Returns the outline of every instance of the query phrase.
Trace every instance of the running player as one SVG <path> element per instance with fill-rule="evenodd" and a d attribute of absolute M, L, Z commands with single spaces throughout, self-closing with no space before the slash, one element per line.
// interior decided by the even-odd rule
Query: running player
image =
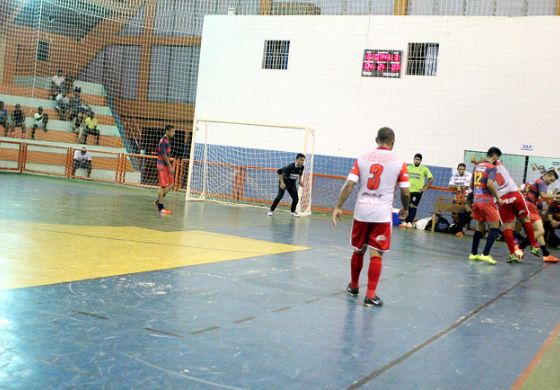
<path fill-rule="evenodd" d="M 499 160 L 496 163 L 496 182 L 498 186 L 497 191 L 503 203 L 499 207 L 499 211 L 500 219 L 503 225 L 503 235 L 509 251 L 508 262 L 520 262 L 523 258 L 523 251 L 516 247 L 513 230 L 515 226 L 516 217 L 520 221 L 531 245 L 530 252 L 540 257 L 540 252 L 539 245 L 536 240 L 534 230 L 529 217 L 529 211 L 526 203 L 515 182 L 503 164 Z"/>
<path fill-rule="evenodd" d="M 394 131 L 386 126 L 378 130 L 376 141 L 378 148 L 358 158 L 355 162 L 342 189 L 332 216 L 334 227 L 342 215 L 342 207 L 354 188 L 355 184 L 359 182 L 359 190 L 355 206 L 351 240 L 354 251 L 351 260 L 351 281 L 347 286 L 347 292 L 353 296 L 359 295 L 359 277 L 363 264 L 363 260 L 366 249 L 370 247 L 370 260 L 368 272 L 368 282 L 364 305 L 369 306 L 382 306 L 383 302 L 376 294 L 377 285 L 381 274 L 383 253 L 390 249 L 391 237 L 392 206 L 396 184 L 400 185 L 402 208 L 399 214 L 402 219 L 407 218 L 410 196 L 407 165 L 392 152 L 395 139 Z"/>
<path fill-rule="evenodd" d="M 483 162 L 476 164 L 472 178 L 473 194 L 472 216 L 477 223 L 476 231 L 473 236 L 472 248 L 469 256 L 469 260 L 486 262 L 490 264 L 496 264 L 496 262 L 490 255 L 490 251 L 498 235 L 500 223 L 498 210 L 494 201 L 494 197 L 499 205 L 503 203 L 498 195 L 495 183 L 496 177 L 496 168 L 495 164 L 501 155 L 500 149 L 496 147 L 491 147 L 487 152 L 486 157 Z M 482 255 L 478 253 L 479 244 L 485 230 L 485 224 L 487 224 L 490 230 Z"/>
<path fill-rule="evenodd" d="M 543 202 L 556 199 L 560 199 L 560 195 L 547 194 L 548 186 L 558 179 L 558 173 L 553 169 L 549 169 L 539 178 L 525 185 L 524 192 L 525 197 L 530 214 L 530 219 L 533 224 L 535 235 L 543 254 L 543 261 L 548 262 L 555 263 L 560 261 L 560 260 L 548 252 L 544 238 L 544 229 L 542 219 L 540 215 L 539 208 Z M 529 243 L 529 239 L 528 237 L 521 241 L 519 245 L 520 249 L 524 249 Z M 539 256 L 541 252 L 535 253 L 531 250 L 531 253 Z"/>
<path fill-rule="evenodd" d="M 157 151 L 158 151 L 157 164 L 157 169 L 159 181 L 159 186 L 160 186 L 157 199 L 154 203 L 158 208 L 159 212 L 163 214 L 171 214 L 171 211 L 164 208 L 163 199 L 173 186 L 175 172 L 170 159 L 171 148 L 170 143 L 170 139 L 172 139 L 175 133 L 175 127 L 171 125 L 166 125 L 164 136 L 160 139 Z"/>

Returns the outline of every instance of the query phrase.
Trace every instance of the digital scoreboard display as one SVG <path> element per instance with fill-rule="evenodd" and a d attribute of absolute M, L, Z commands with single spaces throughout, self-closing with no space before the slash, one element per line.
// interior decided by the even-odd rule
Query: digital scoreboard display
<path fill-rule="evenodd" d="M 388 50 L 366 49 L 364 53 L 362 69 L 362 77 L 377 77 L 400 78 L 402 51 L 398 50 Z"/>

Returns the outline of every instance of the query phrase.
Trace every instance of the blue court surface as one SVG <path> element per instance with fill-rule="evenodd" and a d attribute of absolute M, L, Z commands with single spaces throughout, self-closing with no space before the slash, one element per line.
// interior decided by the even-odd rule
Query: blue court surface
<path fill-rule="evenodd" d="M 267 218 L 266 209 L 184 201 L 183 194 L 172 194 L 165 205 L 175 213 L 169 216 L 159 216 L 152 204 L 156 192 L 65 180 L 0 173 L 0 230 L 0 388 L 27 389 L 103 388 L 170 389 L 510 389 L 534 359 L 560 321 L 560 265 L 544 265 L 541 259 L 529 256 L 522 265 L 505 264 L 506 245 L 496 242 L 493 253 L 499 264 L 469 263 L 470 238 L 416 231 L 394 229 L 392 249 L 386 256 L 378 292 L 385 304 L 381 309 L 362 306 L 368 268 L 362 271 L 360 297 L 354 298 L 344 292 L 349 279 L 350 217 L 334 229 L 328 215 L 317 215 L 307 218 L 292 218 L 286 211 Z M 549 378 L 558 378 L 559 362 L 543 375 Z M 534 388 L 553 388 L 559 383 L 547 381 Z"/>

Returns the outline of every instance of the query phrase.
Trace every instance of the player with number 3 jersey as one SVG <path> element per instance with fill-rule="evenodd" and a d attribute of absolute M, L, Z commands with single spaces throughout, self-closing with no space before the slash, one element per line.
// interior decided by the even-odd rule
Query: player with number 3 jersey
<path fill-rule="evenodd" d="M 351 261 L 351 281 L 347 287 L 347 292 L 356 297 L 359 293 L 359 277 L 363 264 L 363 260 L 366 249 L 370 247 L 370 262 L 368 272 L 368 283 L 364 305 L 369 306 L 381 306 L 384 302 L 375 294 L 381 271 L 383 253 L 390 250 L 392 222 L 392 212 L 395 188 L 397 183 L 401 190 L 401 200 L 403 207 L 400 212 L 401 219 L 407 218 L 410 199 L 407 165 L 392 152 L 395 139 L 393 130 L 387 127 L 378 130 L 376 141 L 379 147 L 360 157 L 355 161 L 344 186 L 341 191 L 337 204 L 333 212 L 333 223 L 336 227 L 337 220 L 341 218 L 342 212 L 342 206 L 351 193 L 356 184 L 360 187 L 355 206 L 351 238 L 351 243 L 354 249 Z"/>

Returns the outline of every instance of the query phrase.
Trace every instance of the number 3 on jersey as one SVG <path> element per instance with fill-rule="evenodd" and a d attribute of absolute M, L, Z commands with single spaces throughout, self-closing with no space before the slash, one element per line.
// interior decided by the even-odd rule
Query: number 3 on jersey
<path fill-rule="evenodd" d="M 379 164 L 374 164 L 370 166 L 370 174 L 372 175 L 368 180 L 367 184 L 367 188 L 370 190 L 376 190 L 379 188 L 381 177 L 381 175 L 384 169 L 383 165 Z"/>

